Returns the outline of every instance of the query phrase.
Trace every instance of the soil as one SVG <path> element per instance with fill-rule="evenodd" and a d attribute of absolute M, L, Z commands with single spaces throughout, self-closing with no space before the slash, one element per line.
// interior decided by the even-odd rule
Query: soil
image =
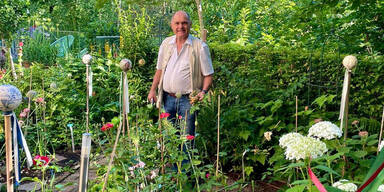
<path fill-rule="evenodd" d="M 60 184 L 64 185 L 69 184 L 62 191 L 69 192 L 74 192 L 78 191 L 78 186 L 77 184 L 79 180 L 80 164 L 80 160 L 81 150 L 76 150 L 75 152 L 69 151 L 65 151 L 57 152 L 53 161 L 54 164 L 63 169 L 63 171 L 55 174 L 55 184 Z M 25 181 L 17 188 L 19 192 L 31 191 L 35 189 L 39 192 L 41 187 L 37 182 Z M 31 177 L 31 178 L 35 177 L 42 178 L 41 171 L 39 170 L 24 168 L 21 172 L 22 177 Z M 89 180 L 96 178 L 96 171 L 97 171 L 96 167 L 93 167 L 94 163 L 90 162 L 89 176 Z M 5 179 L 6 177 L 5 172 L 1 171 L 0 183 L 5 186 Z M 47 175 L 46 179 L 50 179 L 52 176 L 52 172 L 47 170 Z M 0 166 L 1 170 L 6 167 L 4 162 L 0 162 Z M 96 158 L 95 161 L 103 161 L 102 158 Z"/>

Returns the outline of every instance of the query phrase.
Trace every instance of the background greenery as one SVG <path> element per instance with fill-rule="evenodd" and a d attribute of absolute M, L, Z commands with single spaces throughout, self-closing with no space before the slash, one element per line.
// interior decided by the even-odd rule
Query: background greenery
<path fill-rule="evenodd" d="M 359 125 L 351 126 L 351 136 L 364 129 L 373 134 L 379 132 L 384 93 L 380 87 L 383 80 L 383 50 L 384 2 L 373 0 L 317 0 L 283 0 L 279 1 L 259 0 L 237 0 L 233 1 L 219 0 L 203 1 L 204 20 L 208 33 L 208 41 L 211 51 L 215 73 L 209 101 L 202 107 L 198 119 L 198 130 L 197 147 L 202 153 L 205 162 L 212 163 L 216 147 L 217 111 L 217 95 L 221 95 L 220 123 L 221 135 L 222 167 L 225 172 L 241 172 L 241 158 L 245 150 L 254 150 L 246 155 L 245 162 L 249 174 L 258 179 L 269 174 L 267 168 L 279 164 L 273 154 L 282 154 L 275 148 L 279 135 L 295 130 L 295 97 L 298 97 L 299 106 L 298 129 L 305 132 L 314 119 L 320 118 L 337 123 L 344 69 L 341 64 L 344 56 L 351 54 L 357 56 L 359 63 L 352 73 L 350 104 L 350 121 L 359 120 Z M 129 73 L 130 90 L 133 95 L 131 120 L 145 111 L 150 119 L 156 119 L 155 110 L 143 110 L 147 104 L 145 100 L 155 68 L 158 46 L 165 37 L 172 34 L 168 25 L 171 15 L 178 10 L 186 10 L 192 17 L 192 34 L 199 37 L 199 24 L 195 1 L 189 0 L 176 1 L 166 0 L 154 0 L 142 2 L 137 0 L 121 1 L 95 0 L 57 1 L 31 0 L 27 1 L 0 1 L 0 31 L 6 42 L 24 40 L 17 32 L 21 28 L 27 29 L 32 26 L 40 26 L 55 39 L 68 34 L 75 35 L 75 43 L 71 50 L 72 57 L 57 59 L 55 64 L 50 64 L 51 60 L 43 56 L 31 69 L 24 69 L 24 77 L 17 81 L 12 81 L 10 72 L 0 81 L 15 84 L 25 94 L 29 88 L 29 72 L 33 73 L 33 87 L 39 94 L 46 93 L 48 122 L 35 126 L 46 126 L 51 149 L 62 149 L 69 145 L 67 123 L 76 121 L 76 140 L 80 141 L 80 133 L 84 130 L 85 92 L 85 67 L 76 56 L 84 48 L 88 48 L 94 56 L 94 85 L 95 95 L 91 100 L 91 126 L 96 130 L 104 123 L 117 116 L 119 111 L 118 100 L 120 73 L 117 63 L 121 57 L 128 57 L 133 63 L 133 71 Z M 119 41 L 114 41 L 114 52 L 109 52 L 105 47 L 106 40 L 95 39 L 97 35 L 108 36 L 120 36 Z M 25 41 L 25 56 L 34 55 L 39 43 Z M 266 141 L 263 137 L 265 131 L 273 131 L 272 141 Z M 53 90 L 48 86 L 54 81 L 58 88 Z M 30 133 L 28 140 L 33 141 L 36 135 Z M 139 66 L 139 59 L 144 59 L 145 63 Z M 46 69 L 44 65 L 52 66 Z M 30 127 L 31 133 L 35 127 Z"/>

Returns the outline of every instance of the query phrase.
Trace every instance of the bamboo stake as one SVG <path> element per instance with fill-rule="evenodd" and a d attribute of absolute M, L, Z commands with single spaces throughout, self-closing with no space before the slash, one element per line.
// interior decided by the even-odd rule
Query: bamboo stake
<path fill-rule="evenodd" d="M 217 136 L 217 153 L 216 166 L 216 170 L 215 175 L 217 179 L 218 175 L 218 171 L 219 161 L 220 141 L 220 93 L 218 96 L 218 117 L 217 122 L 218 120 Z"/>
<path fill-rule="evenodd" d="M 381 125 L 379 137 L 378 146 L 377 151 L 377 155 L 379 152 L 379 148 L 382 141 L 381 142 L 383 129 L 384 119 L 384 108 L 383 106 L 383 111 L 382 116 Z"/>
<path fill-rule="evenodd" d="M 12 143 L 11 124 L 11 115 L 4 115 L 5 125 L 5 133 L 6 157 L 6 176 L 7 190 L 8 192 L 12 192 L 14 191 L 13 180 L 14 179 L 11 175 L 13 171 L 12 152 Z"/>
<path fill-rule="evenodd" d="M 342 125 L 344 124 L 344 143 L 346 142 L 348 130 L 348 115 L 349 95 L 350 88 L 349 84 L 350 86 L 351 75 L 349 71 L 348 74 L 349 72 L 347 79 L 348 86 L 347 89 L 345 104 L 344 116 L 343 116 L 344 118 L 340 120 L 343 122 Z"/>
<path fill-rule="evenodd" d="M 17 76 L 14 63 L 13 61 L 12 52 L 11 54 L 11 50 L 9 47 L 9 54 L 11 66 L 12 74 L 15 80 L 17 80 Z"/>
<path fill-rule="evenodd" d="M 89 66 L 87 62 L 86 67 L 86 88 L 87 86 L 86 95 L 86 131 L 88 134 L 89 130 L 89 80 L 90 82 L 89 77 Z"/>
<path fill-rule="evenodd" d="M 295 124 L 296 132 L 297 134 L 298 128 L 298 96 L 296 96 L 296 120 Z"/>
<path fill-rule="evenodd" d="M 197 6 L 199 21 L 201 36 L 201 40 L 205 42 L 206 42 L 206 30 L 204 28 L 203 13 L 202 9 L 201 0 L 195 0 Z"/>
<path fill-rule="evenodd" d="M 162 168 L 161 167 L 161 172 L 164 176 L 165 171 L 164 158 L 164 143 L 163 143 L 164 141 L 162 131 L 162 121 L 160 117 L 161 113 L 161 107 L 159 107 L 158 114 L 159 118 L 158 123 L 159 121 L 158 125 L 159 124 L 160 137 L 161 153 L 161 162 Z"/>
<path fill-rule="evenodd" d="M 27 118 L 25 119 L 27 119 L 26 124 L 29 125 L 29 119 L 31 111 L 31 102 L 32 97 L 29 96 L 28 99 L 28 109 L 30 109 L 30 110 L 27 114 Z M 29 85 L 30 83 L 29 90 L 30 92 L 32 89 L 32 69 L 30 66 L 30 80 Z M 26 125 L 26 128 L 24 130 L 24 136 L 27 137 L 28 132 L 27 127 Z"/>
<path fill-rule="evenodd" d="M 111 171 L 113 161 L 115 154 L 119 138 L 121 130 L 122 124 L 120 121 L 118 130 L 115 141 L 113 148 L 113 150 L 111 154 L 110 159 L 108 166 L 108 169 L 105 176 L 104 180 L 103 189 L 102 187 L 102 192 L 104 192 L 107 185 L 109 175 L 110 169 Z M 123 121 L 124 123 L 124 120 Z"/>

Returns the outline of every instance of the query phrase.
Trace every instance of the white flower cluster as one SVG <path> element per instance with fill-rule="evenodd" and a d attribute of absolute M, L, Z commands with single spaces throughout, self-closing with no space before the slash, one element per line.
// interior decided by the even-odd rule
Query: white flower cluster
<path fill-rule="evenodd" d="M 281 137 L 279 141 L 280 146 L 286 149 L 285 153 L 286 159 L 291 160 L 297 160 L 309 158 L 309 157 L 314 159 L 323 155 L 327 150 L 326 144 L 317 139 L 309 137 L 302 136 L 301 134 L 295 133 L 290 133 Z"/>
<path fill-rule="evenodd" d="M 382 147 L 383 149 L 384 143 L 384 139 L 382 142 L 381 140 L 379 147 L 379 151 L 381 151 Z"/>
<path fill-rule="evenodd" d="M 321 138 L 327 139 L 328 140 L 333 139 L 337 137 L 341 137 L 342 135 L 342 130 L 336 125 L 328 121 L 322 121 L 313 125 L 309 130 L 308 136 L 314 136 L 320 139 Z"/>
<path fill-rule="evenodd" d="M 297 133 L 290 133 L 283 135 L 279 140 L 279 144 L 282 148 L 286 148 L 287 147 L 292 143 L 299 138 L 304 137 L 301 134 Z"/>
<path fill-rule="evenodd" d="M 343 179 L 339 181 L 334 183 L 332 186 L 344 191 L 349 192 L 355 192 L 357 190 L 357 186 L 354 184 L 348 181 L 348 180 Z"/>
<path fill-rule="evenodd" d="M 384 192 L 384 184 L 383 184 L 379 186 L 377 190 L 379 192 Z"/>

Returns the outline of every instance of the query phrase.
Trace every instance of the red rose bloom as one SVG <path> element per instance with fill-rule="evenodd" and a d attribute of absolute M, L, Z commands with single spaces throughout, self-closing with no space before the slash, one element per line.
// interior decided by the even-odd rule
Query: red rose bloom
<path fill-rule="evenodd" d="M 187 135 L 186 138 L 188 140 L 192 140 L 196 137 L 192 135 L 191 135 Z"/>
<path fill-rule="evenodd" d="M 171 115 L 168 113 L 161 113 L 160 116 L 161 119 L 169 117 Z"/>

